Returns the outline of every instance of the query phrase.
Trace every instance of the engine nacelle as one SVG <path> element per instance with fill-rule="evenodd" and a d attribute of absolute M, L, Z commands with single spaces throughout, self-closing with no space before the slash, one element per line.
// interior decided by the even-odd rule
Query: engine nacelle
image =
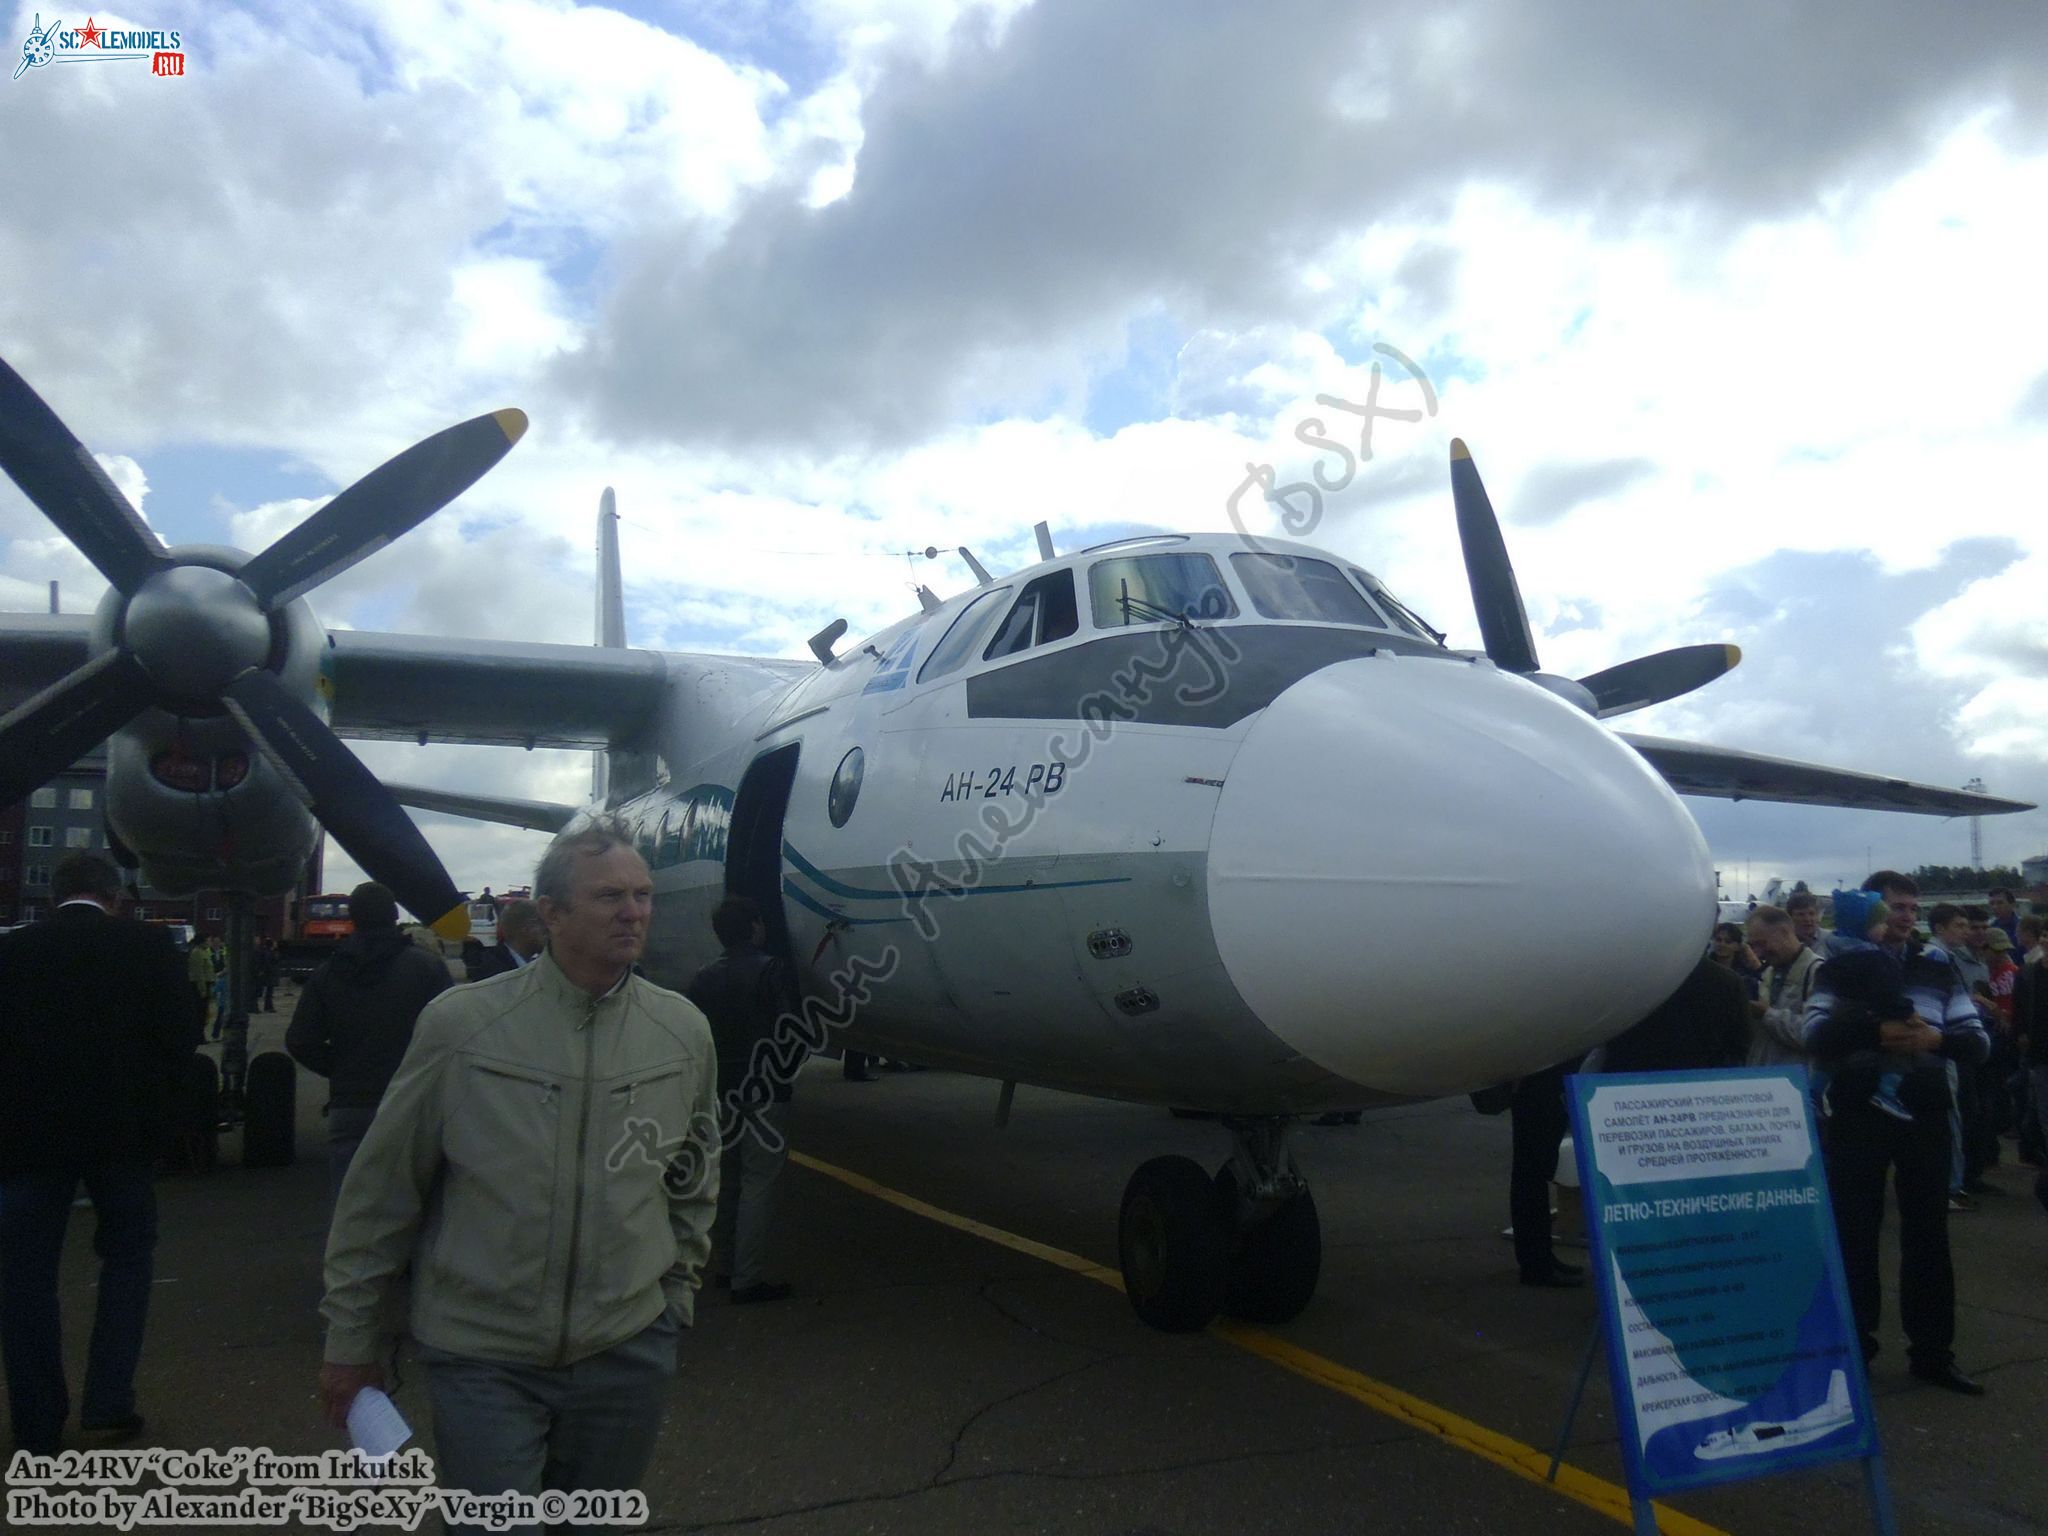
<path fill-rule="evenodd" d="M 182 896 L 200 889 L 238 889 L 264 896 L 295 887 L 316 844 L 319 829 L 299 793 L 217 700 L 195 698 L 189 710 L 151 706 L 108 740 L 107 819 L 116 838 L 139 860 L 143 881 L 167 895 Z M 97 609 L 91 642 L 94 655 L 147 638 L 144 665 L 161 656 L 162 682 L 179 692 L 173 676 L 188 652 L 215 642 L 215 627 L 195 620 L 187 637 L 175 593 L 145 614 L 111 590 Z M 263 620 L 268 631 L 254 631 L 252 651 L 268 648 L 261 664 L 278 673 L 288 689 L 326 718 L 319 663 L 327 635 L 302 598 Z M 186 569 L 233 574 L 250 558 L 240 550 L 216 546 L 184 546 L 170 552 Z M 144 638 L 134 630 L 154 625 L 158 633 Z"/>

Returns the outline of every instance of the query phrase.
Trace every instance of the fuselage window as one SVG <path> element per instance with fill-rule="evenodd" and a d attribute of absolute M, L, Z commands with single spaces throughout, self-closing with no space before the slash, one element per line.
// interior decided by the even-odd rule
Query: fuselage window
<path fill-rule="evenodd" d="M 1112 558 L 1098 561 L 1088 573 L 1093 620 L 1098 629 L 1183 619 L 1211 620 L 1235 617 L 1238 611 L 1214 561 L 1206 554 L 1176 553 Z"/>
<path fill-rule="evenodd" d="M 828 792 L 828 814 L 834 828 L 844 827 L 851 815 L 858 797 L 864 777 L 864 754 L 862 748 L 855 746 L 844 755 L 835 773 Z"/>
<path fill-rule="evenodd" d="M 1064 569 L 1039 578 L 1027 584 L 984 654 L 985 660 L 1009 655 L 1071 636 L 1079 627 L 1072 572 Z"/>
<path fill-rule="evenodd" d="M 1232 554 L 1231 563 L 1256 612 L 1269 619 L 1306 621 L 1380 628 L 1390 627 L 1336 566 L 1324 561 L 1278 553 L 1254 552 Z"/>
<path fill-rule="evenodd" d="M 977 595 L 957 616 L 944 637 L 932 651 L 919 674 L 919 683 L 942 677 L 956 670 L 974 654 L 981 638 L 995 615 L 1001 611 L 1001 600 L 1009 595 L 1009 587 L 991 589 Z"/>

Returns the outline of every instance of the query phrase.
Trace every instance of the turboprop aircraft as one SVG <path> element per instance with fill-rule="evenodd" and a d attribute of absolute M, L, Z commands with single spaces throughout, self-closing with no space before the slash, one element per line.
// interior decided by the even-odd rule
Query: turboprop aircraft
<path fill-rule="evenodd" d="M 1234 1143 L 1216 1175 L 1181 1157 L 1139 1167 L 1123 1198 L 1118 1249 L 1131 1303 L 1155 1327 L 1195 1329 L 1219 1312 L 1284 1321 L 1310 1300 L 1320 1268 L 1319 1220 L 1286 1140 L 1299 1115 L 1464 1092 L 1540 1068 L 1614 1035 L 1662 1000 L 1697 961 L 1715 908 L 1709 851 L 1676 792 L 1957 815 L 2026 809 L 2017 802 L 1610 730 L 1606 718 L 1700 687 L 1737 661 L 1733 646 L 1689 646 L 1576 680 L 1542 672 L 1497 522 L 1464 445 L 1452 444 L 1452 490 L 1485 649 L 1456 651 L 1357 564 L 1304 544 L 1217 534 L 1151 534 L 1058 556 L 1041 524 L 1038 564 L 998 579 L 961 551 L 978 583 L 848 647 L 841 619 L 811 639 L 812 661 L 642 651 L 626 646 L 615 513 L 600 514 L 598 645 L 484 644 L 321 628 L 303 594 L 443 506 L 501 456 L 524 423 L 515 411 L 478 417 L 399 455 L 257 556 L 215 547 L 164 548 L 43 402 L 0 363 L 0 464 L 111 582 L 94 617 L 0 618 L 0 686 L 44 690 L 0 722 L 0 804 L 12 802 L 112 734 L 107 815 L 118 846 L 156 887 L 288 888 L 311 845 L 307 810 L 416 914 L 453 933 L 462 921 L 453 885 L 398 803 L 552 831 L 594 807 L 625 818 L 652 870 L 657 896 L 645 966 L 656 981 L 679 986 L 714 952 L 708 912 L 730 890 L 756 899 L 810 998 L 843 1023 L 834 1042 L 991 1077 L 1018 1082 L 1213 1113 Z M 335 734 L 360 737 L 583 748 L 601 755 L 591 808 L 382 785 Z M 1582 918 L 1563 893 L 1600 888 L 1611 967 L 1584 963 Z M 1416 964 L 1450 933 L 1482 934 L 1450 976 Z"/>
<path fill-rule="evenodd" d="M 1827 1397 L 1812 1409 L 1782 1422 L 1754 1420 L 1709 1434 L 1693 1451 L 1696 1459 L 1719 1460 L 1778 1451 L 1823 1438 L 1849 1425 L 1854 1417 L 1845 1371 L 1837 1370 L 1831 1374 Z"/>

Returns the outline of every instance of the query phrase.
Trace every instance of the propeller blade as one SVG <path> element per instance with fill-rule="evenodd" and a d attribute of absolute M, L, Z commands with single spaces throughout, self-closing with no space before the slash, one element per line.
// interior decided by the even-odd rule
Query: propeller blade
<path fill-rule="evenodd" d="M 462 939 L 468 934 L 467 906 L 431 847 L 392 795 L 308 706 L 292 695 L 275 674 L 253 667 L 228 684 L 224 699 L 234 715 L 306 801 L 316 818 L 371 878 L 389 887 L 399 902 L 443 938 Z"/>
<path fill-rule="evenodd" d="M 371 471 L 254 558 L 236 574 L 268 611 L 273 611 L 357 563 L 418 525 L 465 491 L 506 455 L 527 429 L 527 417 L 517 409 L 505 409 L 471 419 L 429 437 Z"/>
<path fill-rule="evenodd" d="M 113 651 L 92 659 L 0 719 L 0 806 L 14 804 L 56 776 L 133 718 L 153 698 L 153 685 L 141 666 L 125 652 Z"/>
<path fill-rule="evenodd" d="M 4 360 L 0 360 L 0 465 L 28 497 L 118 591 L 129 595 L 162 563 L 165 548 L 127 499 L 116 489 L 98 463 L 41 398 Z"/>
<path fill-rule="evenodd" d="M 1615 716 L 1674 698 L 1703 686 L 1733 669 L 1741 660 L 1740 648 L 1731 644 L 1702 644 L 1672 649 L 1638 658 L 1577 680 L 1594 695 L 1599 719 Z"/>
<path fill-rule="evenodd" d="M 1460 538 L 1475 610 L 1486 653 L 1501 669 L 1522 673 L 1539 671 L 1533 637 L 1498 522 L 1477 470 L 1463 441 L 1453 438 L 1450 449 L 1452 485 Z"/>

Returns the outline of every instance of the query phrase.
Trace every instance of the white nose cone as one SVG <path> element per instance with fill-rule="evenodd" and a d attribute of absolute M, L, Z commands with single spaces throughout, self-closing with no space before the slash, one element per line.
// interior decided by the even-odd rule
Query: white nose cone
<path fill-rule="evenodd" d="M 1333 665 L 1286 689 L 1255 724 L 1229 771 L 1214 823 L 1208 877 L 1215 942 L 1235 985 L 1269 1030 L 1308 1058 L 1357 1084 L 1390 1093 L 1429 1096 L 1470 1091 L 1561 1060 L 1625 1029 L 1667 996 L 1700 958 L 1714 913 L 1713 867 L 1697 826 L 1662 778 L 1601 724 L 1530 683 L 1479 664 L 1382 655 Z"/>

